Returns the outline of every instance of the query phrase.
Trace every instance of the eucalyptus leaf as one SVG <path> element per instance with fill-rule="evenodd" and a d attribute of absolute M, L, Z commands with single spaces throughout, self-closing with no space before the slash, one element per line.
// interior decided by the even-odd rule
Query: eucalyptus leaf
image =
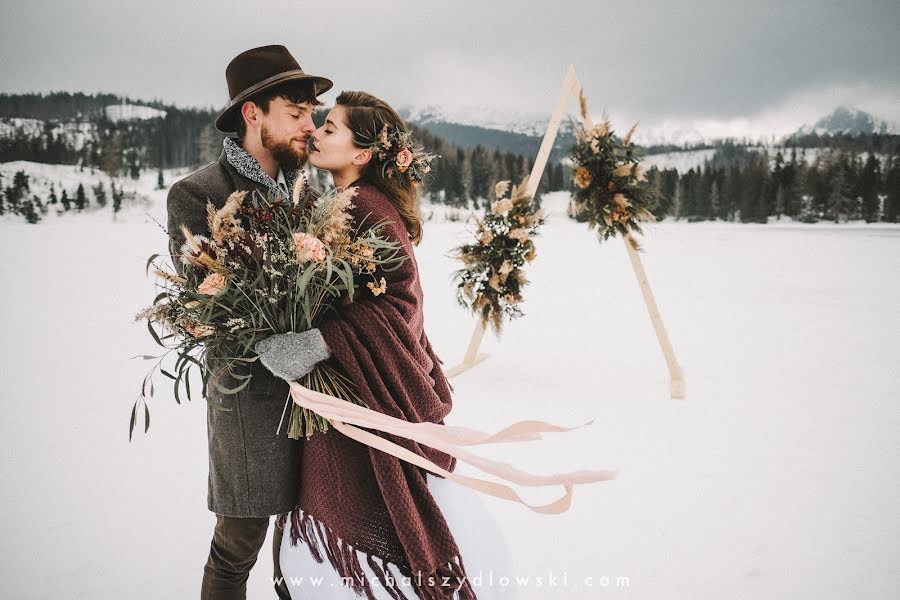
<path fill-rule="evenodd" d="M 161 255 L 157 253 L 150 256 L 150 257 L 147 261 L 145 267 L 145 275 L 149 275 L 149 268 L 153 261 Z"/>
<path fill-rule="evenodd" d="M 136 418 L 137 402 L 135 402 L 131 413 L 129 429 L 129 443 L 132 439 L 133 430 L 136 423 Z"/>
<path fill-rule="evenodd" d="M 156 343 L 161 346 L 165 348 L 166 347 L 162 342 L 157 334 L 153 328 L 151 323 L 148 320 L 147 325 L 148 329 Z"/>
<path fill-rule="evenodd" d="M 249 377 L 239 385 L 233 388 L 227 388 L 221 385 L 220 385 L 218 381 L 214 381 L 213 383 L 217 390 L 222 393 L 227 395 L 231 395 L 239 393 L 242 390 L 249 384 Z"/>

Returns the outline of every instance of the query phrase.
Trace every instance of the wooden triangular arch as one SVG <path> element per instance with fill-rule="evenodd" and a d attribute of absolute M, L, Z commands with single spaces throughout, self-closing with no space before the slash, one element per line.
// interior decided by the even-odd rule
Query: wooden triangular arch
<path fill-rule="evenodd" d="M 645 271 L 631 233 L 622 236 L 660 346 L 663 352 L 669 372 L 671 397 L 677 399 L 685 399 L 685 383 L 683 370 L 676 358 L 657 306 Z M 572 96 L 581 97 L 582 87 L 573 66 L 569 66 L 562 84 L 559 96 L 543 139 L 527 184 L 527 194 L 533 197 L 536 192 L 551 152 L 568 101 Z M 479 318 L 462 362 L 446 371 L 447 377 L 453 377 L 468 370 L 489 356 L 478 351 L 485 332 L 485 322 Z M 589 114 L 582 114 L 581 119 L 586 130 L 590 130 L 595 126 Z"/>

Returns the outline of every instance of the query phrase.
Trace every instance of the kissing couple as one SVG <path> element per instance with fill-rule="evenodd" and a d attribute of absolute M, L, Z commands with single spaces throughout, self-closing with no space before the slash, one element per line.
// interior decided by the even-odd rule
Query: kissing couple
<path fill-rule="evenodd" d="M 452 407 L 452 390 L 425 332 L 422 289 L 413 247 L 423 238 L 423 222 L 419 206 L 421 173 L 411 167 L 418 156 L 407 125 L 387 102 L 363 91 L 341 91 L 318 128 L 312 118 L 333 84 L 330 79 L 306 73 L 285 46 L 269 45 L 241 52 L 225 69 L 230 102 L 214 123 L 225 136 L 220 158 L 172 185 L 167 200 L 170 255 L 177 258 L 185 241 L 182 227 L 208 237 L 207 200 L 218 210 L 233 192 L 259 190 L 289 199 L 298 192 L 304 200 L 317 198 L 303 170 L 307 163 L 330 174 L 335 188 L 356 189 L 351 212 L 355 226 L 386 221 L 385 236 L 400 245 L 407 258 L 398 269 L 382 273 L 385 291 L 376 299 L 371 293 L 338 308 L 321 326 L 302 333 L 271 335 L 259 349 L 260 360 L 252 362 L 250 383 L 237 394 L 222 395 L 215 385 L 207 386 L 207 399 L 230 410 L 208 409 L 208 509 L 217 516 L 200 592 L 204 600 L 245 598 L 248 575 L 267 536 L 271 517 L 276 516 L 273 540 L 274 581 L 277 598 L 386 598 L 473 599 L 477 597 L 462 560 L 465 555 L 469 569 L 512 577 L 508 545 L 477 492 L 331 430 L 300 440 L 276 433 L 290 385 L 312 371 L 320 361 L 328 361 L 351 380 L 369 408 L 409 422 L 443 424 Z M 385 434 L 392 441 L 453 473 L 455 457 L 409 440 Z M 514 597 L 512 588 L 497 589 L 490 596 Z M 220 385 L 232 389 L 236 383 L 223 373 Z"/>

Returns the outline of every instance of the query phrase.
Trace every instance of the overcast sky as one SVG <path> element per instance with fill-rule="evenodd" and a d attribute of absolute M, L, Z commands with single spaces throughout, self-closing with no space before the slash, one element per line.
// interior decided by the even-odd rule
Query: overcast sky
<path fill-rule="evenodd" d="M 900 1 L 856 0 L 852 2 L 743 0 L 693 1 L 447 1 L 442 2 L 241 0 L 187 1 L 84 0 L 64 2 L 3 0 L 3 18 L 0 22 L 0 91 L 104 91 L 186 105 L 223 107 L 228 101 L 223 69 L 235 54 L 255 46 L 281 42 L 289 48 L 307 72 L 333 78 L 336 89 L 366 89 L 396 105 L 484 106 L 530 112 L 550 112 L 567 64 L 573 63 L 584 85 L 593 113 L 606 109 L 613 118 L 656 126 L 740 129 L 792 130 L 845 104 L 873 112 L 879 118 L 900 121 Z M 323 98 L 333 102 L 334 91 Z"/>

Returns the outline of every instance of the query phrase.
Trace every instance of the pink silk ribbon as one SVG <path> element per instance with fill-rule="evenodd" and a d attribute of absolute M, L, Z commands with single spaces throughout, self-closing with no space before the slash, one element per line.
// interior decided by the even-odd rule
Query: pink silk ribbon
<path fill-rule="evenodd" d="M 567 432 L 592 424 L 593 420 L 575 427 L 562 427 L 541 421 L 529 420 L 517 422 L 494 434 L 490 434 L 462 426 L 442 425 L 428 422 L 414 423 L 399 419 L 305 387 L 295 381 L 289 381 L 293 402 L 330 420 L 335 429 L 353 439 L 477 491 L 495 497 L 520 503 L 538 513 L 557 514 L 567 511 L 571 505 L 573 489 L 576 484 L 592 483 L 615 478 L 617 472 L 608 470 L 585 470 L 547 475 L 538 475 L 516 468 L 510 464 L 481 457 L 464 450 L 462 446 L 474 446 L 493 443 L 512 443 L 542 439 L 541 432 Z M 509 482 L 525 486 L 563 485 L 565 494 L 560 498 L 546 505 L 533 505 L 526 502 L 508 485 L 446 471 L 431 461 L 407 449 L 359 427 L 396 435 L 442 451 L 487 473 Z"/>

